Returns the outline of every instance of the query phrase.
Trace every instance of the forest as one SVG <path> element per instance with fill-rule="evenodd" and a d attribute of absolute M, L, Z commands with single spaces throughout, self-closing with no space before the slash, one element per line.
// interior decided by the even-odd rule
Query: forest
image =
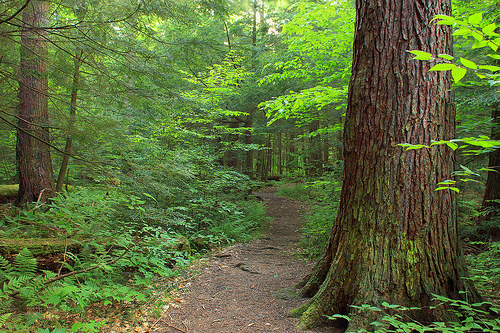
<path fill-rule="evenodd" d="M 292 313 L 300 319 L 299 330 L 333 323 L 342 332 L 500 332 L 500 3 L 495 0 L 231 0 L 6 0 L 0 2 L 0 294 L 0 332 L 105 332 L 106 320 L 89 314 L 100 307 L 133 308 L 169 291 L 167 282 L 184 277 L 192 262 L 217 249 L 257 237 L 270 225 L 259 190 L 273 188 L 279 195 L 304 202 L 310 206 L 301 229 L 301 257 L 315 261 L 314 269 L 297 285 L 297 294 L 309 300 Z M 165 304 L 159 300 L 150 310 L 159 313 Z"/>

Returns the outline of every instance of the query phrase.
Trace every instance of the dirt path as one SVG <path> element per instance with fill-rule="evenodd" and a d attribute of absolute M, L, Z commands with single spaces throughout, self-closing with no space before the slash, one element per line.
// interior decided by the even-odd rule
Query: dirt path
<path fill-rule="evenodd" d="M 264 199 L 268 216 L 275 218 L 264 238 L 251 241 L 247 244 L 238 244 L 214 255 L 203 268 L 203 273 L 191 283 L 189 290 L 181 295 L 183 302 L 165 313 L 152 332 L 171 333 L 187 332 L 194 333 L 264 332 L 300 332 L 295 327 L 299 319 L 289 317 L 288 312 L 304 303 L 305 299 L 295 299 L 283 290 L 296 284 L 311 268 L 311 264 L 298 258 L 295 254 L 300 236 L 300 214 L 306 207 L 298 202 L 277 196 L 272 193 L 258 193 Z M 324 330 L 315 330 L 310 332 L 327 332 Z"/>

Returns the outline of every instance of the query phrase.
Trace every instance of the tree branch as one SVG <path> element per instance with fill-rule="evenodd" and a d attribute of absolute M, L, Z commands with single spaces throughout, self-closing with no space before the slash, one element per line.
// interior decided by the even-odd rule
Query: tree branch
<path fill-rule="evenodd" d="M 2 20 L 0 20 L 0 24 L 5 23 L 11 20 L 19 14 L 27 7 L 31 0 L 27 0 L 25 4 L 14 13 L 14 14 L 7 18 Z"/>

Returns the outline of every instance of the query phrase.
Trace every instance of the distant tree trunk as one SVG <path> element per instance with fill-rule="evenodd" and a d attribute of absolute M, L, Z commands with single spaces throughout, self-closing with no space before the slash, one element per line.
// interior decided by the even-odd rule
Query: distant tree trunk
<path fill-rule="evenodd" d="M 277 160 L 278 168 L 278 174 L 281 178 L 282 172 L 283 174 L 282 157 L 282 134 L 280 131 L 278 134 L 278 162 Z"/>
<path fill-rule="evenodd" d="M 482 205 L 482 209 L 485 214 L 479 217 L 479 223 L 482 224 L 494 218 L 500 217 L 500 149 L 497 149 L 489 153 L 489 158 L 488 169 L 494 170 L 496 171 L 489 171 L 487 177 Z M 493 107 L 492 113 L 493 125 L 491 132 L 491 140 L 500 140 L 500 103 L 496 103 Z M 490 228 L 490 230 L 485 230 L 489 235 L 495 239 L 500 238 L 500 229 L 498 228 Z"/>
<path fill-rule="evenodd" d="M 40 200 L 44 201 L 54 194 L 54 184 L 50 150 L 48 103 L 47 37 L 44 28 L 48 26 L 47 16 L 49 9 L 49 1 L 32 0 L 26 9 L 22 12 L 23 25 L 21 34 L 19 103 L 18 111 L 19 117 L 17 136 L 16 155 L 18 167 L 19 185 L 18 203 Z"/>
<path fill-rule="evenodd" d="M 308 156 L 306 164 L 306 177 L 317 177 L 322 175 L 323 171 L 322 154 L 321 139 L 319 135 L 311 137 L 308 141 Z M 313 120 L 309 127 L 309 132 L 312 133 L 318 130 L 320 124 L 319 120 Z"/>
<path fill-rule="evenodd" d="M 330 147 L 327 139 L 326 138 L 323 142 L 322 149 L 322 155 L 323 165 L 328 165 L 330 161 L 329 154 L 330 156 Z"/>
<path fill-rule="evenodd" d="M 256 46 L 257 44 L 257 17 L 258 7 L 257 0 L 254 0 L 252 4 L 253 13 L 252 22 L 252 48 L 251 65 L 251 69 L 255 69 L 256 64 L 257 50 Z"/>
<path fill-rule="evenodd" d="M 271 162 L 272 146 L 271 137 L 270 133 L 267 137 L 267 138 L 265 146 L 267 149 L 266 148 L 264 152 L 263 159 L 262 180 L 266 181 L 268 180 L 269 172 L 271 168 Z"/>
<path fill-rule="evenodd" d="M 254 150 L 250 149 L 246 151 L 246 159 L 245 164 L 246 168 L 245 173 L 250 179 L 254 179 L 254 172 L 253 167 L 254 169 L 253 163 L 254 165 L 253 155 L 253 151 Z M 245 140 L 245 144 L 248 145 L 252 144 L 252 134 L 251 130 L 246 131 Z M 248 117 L 246 122 L 245 123 L 245 127 L 250 128 L 252 127 L 252 112 Z"/>
<path fill-rule="evenodd" d="M 407 314 L 424 323 L 457 318 L 442 306 L 431 309 L 433 294 L 474 302 L 480 298 L 476 291 L 465 278 L 467 271 L 459 240 L 457 228 L 456 195 L 448 190 L 435 191 L 438 182 L 450 179 L 454 166 L 454 152 L 445 145 L 425 149 L 404 151 L 398 143 L 430 144 L 431 140 L 449 140 L 455 136 L 455 107 L 449 72 L 427 72 L 432 64 L 412 59 L 407 50 L 422 50 L 434 54 L 453 53 L 450 27 L 428 23 L 438 14 L 451 15 L 451 0 L 386 0 L 376 1 L 356 0 L 357 11 L 352 69 L 344 134 L 344 178 L 339 209 L 325 253 L 311 273 L 301 284 L 300 295 L 312 297 L 297 313 L 302 315 L 300 325 L 302 329 L 318 325 L 325 319 L 324 315 L 347 314 L 352 318 L 346 331 L 356 331 L 369 328 L 371 322 L 381 318 L 381 312 L 368 313 L 351 308 L 351 305 L 372 304 L 380 306 L 382 302 L 423 308 Z"/>
<path fill-rule="evenodd" d="M 64 180 L 66 174 L 70 156 L 72 152 L 72 134 L 74 127 L 76 117 L 77 101 L 79 86 L 80 72 L 80 68 L 82 60 L 83 52 L 81 51 L 77 51 L 74 61 L 74 71 L 71 94 L 70 110 L 70 114 L 68 128 L 69 134 L 67 135 L 66 142 L 63 159 L 61 165 L 57 181 L 56 188 L 56 192 L 62 191 Z"/>
<path fill-rule="evenodd" d="M 226 140 L 231 143 L 231 146 L 225 150 L 224 155 L 224 165 L 231 168 L 238 169 L 238 156 L 237 151 L 233 148 L 233 144 L 238 142 L 238 135 L 236 134 L 229 133 L 227 134 L 226 135 Z M 234 129 L 238 128 L 239 124 L 237 121 L 232 121 L 228 124 L 230 129 Z"/>

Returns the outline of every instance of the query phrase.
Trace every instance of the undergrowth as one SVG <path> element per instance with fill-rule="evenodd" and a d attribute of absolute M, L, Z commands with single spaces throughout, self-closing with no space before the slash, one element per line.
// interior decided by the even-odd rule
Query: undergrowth
<path fill-rule="evenodd" d="M 419 307 L 405 307 L 400 305 L 384 302 L 379 306 L 364 304 L 360 306 L 352 306 L 354 309 L 367 312 L 377 312 L 381 313 L 380 319 L 371 323 L 371 329 L 358 331 L 359 332 L 393 333 L 400 332 L 439 332 L 454 333 L 477 332 L 498 332 L 500 329 L 500 307 L 494 305 L 490 302 L 483 302 L 471 304 L 465 301 L 451 299 L 443 296 L 433 295 L 435 304 L 429 308 L 443 307 L 454 313 L 458 320 L 451 322 L 434 322 L 424 323 L 411 320 L 410 312 L 421 310 Z M 326 316 L 332 320 L 340 319 L 350 321 L 350 317 L 346 315 Z"/>
<path fill-rule="evenodd" d="M 158 292 L 153 288 L 155 280 L 174 278 L 184 269 L 193 257 L 212 248 L 229 244 L 236 241 L 245 241 L 260 231 L 266 223 L 264 206 L 255 200 L 244 200 L 248 193 L 249 184 L 242 175 L 233 172 L 221 173 L 216 178 L 200 181 L 190 200 L 180 197 L 163 200 L 145 192 L 132 194 L 110 189 L 102 190 L 87 188 L 61 194 L 47 204 L 33 203 L 21 209 L 8 205 L 0 206 L 0 237 L 5 240 L 0 246 L 0 251 L 4 253 L 0 258 L 0 332 L 33 332 L 97 332 L 106 321 L 78 320 L 71 324 L 57 321 L 44 314 L 51 312 L 83 313 L 96 304 L 107 306 L 122 304 L 141 304 Z M 40 266 L 32 252 L 37 250 L 37 257 L 52 259 L 51 268 Z M 19 244 L 28 246 L 18 252 L 13 251 Z M 55 245 L 58 241 L 64 245 L 58 249 Z"/>

